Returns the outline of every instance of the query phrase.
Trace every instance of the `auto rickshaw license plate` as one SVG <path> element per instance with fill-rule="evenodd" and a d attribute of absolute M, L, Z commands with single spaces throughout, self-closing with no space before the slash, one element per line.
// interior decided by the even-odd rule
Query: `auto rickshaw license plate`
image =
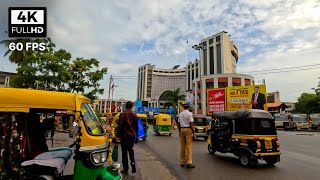
<path fill-rule="evenodd" d="M 198 132 L 201 133 L 203 132 L 203 129 L 198 129 Z"/>
<path fill-rule="evenodd" d="M 272 149 L 272 142 L 270 141 L 265 141 L 265 145 L 266 149 Z"/>

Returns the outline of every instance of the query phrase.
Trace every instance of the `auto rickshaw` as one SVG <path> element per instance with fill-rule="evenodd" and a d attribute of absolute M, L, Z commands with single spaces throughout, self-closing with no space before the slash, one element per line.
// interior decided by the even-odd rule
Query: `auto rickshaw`
<path fill-rule="evenodd" d="M 200 137 L 204 138 L 205 141 L 206 139 L 207 141 L 208 137 L 207 131 L 209 123 L 207 117 L 202 115 L 199 115 L 195 114 L 194 116 L 193 114 L 194 122 L 195 134 L 197 138 Z"/>
<path fill-rule="evenodd" d="M 115 130 L 115 134 L 117 135 L 118 120 L 119 120 L 120 113 L 115 114 L 112 118 L 112 124 Z"/>
<path fill-rule="evenodd" d="M 4 156 L 0 156 L 0 179 L 59 179 L 90 180 L 96 180 L 123 179 L 119 171 L 120 164 L 113 162 L 117 155 L 116 151 L 112 151 L 113 147 L 116 149 L 117 145 L 112 146 L 111 141 L 114 135 L 111 131 L 107 133 L 103 129 L 101 124 L 90 105 L 90 99 L 78 94 L 70 93 L 47 91 L 26 89 L 10 88 L 0 88 L 0 148 L 1 152 L 5 152 Z M 40 120 L 38 113 L 50 113 L 55 114 L 57 110 L 73 111 L 77 122 L 70 132 L 69 137 L 74 138 L 74 143 L 68 147 L 64 147 L 49 149 L 46 140 L 44 133 L 42 131 Z M 75 159 L 73 175 L 63 176 L 63 171 L 73 154 Z M 109 161 L 109 167 L 104 167 L 105 162 Z"/>
<path fill-rule="evenodd" d="M 284 113 L 275 113 L 274 115 L 276 127 L 279 128 L 284 128 L 284 122 L 287 121 L 288 121 L 288 116 Z"/>
<path fill-rule="evenodd" d="M 294 123 L 295 123 L 297 128 L 295 129 L 300 130 L 305 129 L 309 129 L 308 120 L 308 118 L 306 114 L 303 114 L 296 113 L 292 114 L 292 119 Z"/>
<path fill-rule="evenodd" d="M 156 132 L 157 137 L 158 135 L 167 134 L 170 136 L 172 135 L 172 127 L 171 116 L 168 114 L 159 114 L 154 117 L 153 127 L 155 134 Z"/>
<path fill-rule="evenodd" d="M 258 159 L 264 159 L 268 165 L 273 165 L 280 161 L 280 142 L 279 144 L 277 133 L 273 116 L 270 113 L 263 110 L 251 110 L 228 111 L 222 112 L 216 112 L 212 114 L 212 118 L 211 127 L 208 131 L 208 150 L 210 154 L 214 154 L 217 151 L 223 153 L 232 153 L 239 158 L 241 165 L 246 167 L 258 164 Z"/>
<path fill-rule="evenodd" d="M 313 113 L 309 115 L 309 118 L 311 122 L 310 128 L 313 130 L 320 130 L 320 113 Z"/>

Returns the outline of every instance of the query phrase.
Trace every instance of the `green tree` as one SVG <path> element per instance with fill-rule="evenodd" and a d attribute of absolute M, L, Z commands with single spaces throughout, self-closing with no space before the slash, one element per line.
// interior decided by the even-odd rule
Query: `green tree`
<path fill-rule="evenodd" d="M 174 108 L 177 108 L 179 101 L 184 100 L 185 100 L 186 96 L 186 95 L 182 93 L 180 88 L 176 88 L 178 89 L 174 89 L 174 90 L 169 92 L 168 95 L 169 99 L 171 102 Z"/>
<path fill-rule="evenodd" d="M 10 82 L 10 86 L 20 88 L 29 88 L 70 92 L 83 94 L 92 100 L 96 98 L 97 95 L 103 93 L 104 89 L 100 88 L 100 83 L 99 83 L 107 72 L 107 67 L 99 69 L 100 62 L 97 59 L 91 58 L 92 59 L 76 58 L 72 61 L 72 57 L 71 53 L 61 49 L 57 51 L 54 50 L 55 45 L 49 37 L 44 39 L 14 39 L 4 40 L 0 42 L 3 45 L 8 48 L 4 56 L 9 56 L 9 60 L 13 63 L 17 64 L 17 75 L 13 77 Z M 36 51 L 10 51 L 10 45 L 11 42 L 17 43 L 19 42 L 24 44 L 28 42 L 42 42 L 46 43 L 48 48 L 44 51 L 34 50 Z"/>

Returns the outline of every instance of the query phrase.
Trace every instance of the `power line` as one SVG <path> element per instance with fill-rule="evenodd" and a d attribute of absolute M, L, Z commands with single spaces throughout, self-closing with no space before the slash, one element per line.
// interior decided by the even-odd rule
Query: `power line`
<path fill-rule="evenodd" d="M 251 73 L 248 75 L 252 75 L 269 74 L 274 74 L 290 72 L 302 71 L 316 69 L 320 68 L 320 65 L 319 67 L 303 68 L 291 70 L 277 71 L 272 72 L 256 71 L 258 73 Z M 137 79 L 138 76 L 122 76 L 120 77 L 114 77 L 114 79 L 121 80 L 126 80 Z M 167 79 L 188 79 L 188 77 L 184 77 L 186 76 L 182 77 L 164 77 Z M 155 78 L 161 78 L 159 77 L 152 77 Z M 197 78 L 201 78 L 200 77 L 199 75 Z M 204 76 L 200 76 L 202 77 L 206 77 Z"/>
<path fill-rule="evenodd" d="M 293 67 L 281 68 L 274 69 L 264 70 L 255 71 L 241 72 L 239 73 L 245 73 L 243 74 L 250 73 L 262 72 L 269 71 L 277 70 L 292 69 L 305 67 L 316 66 L 320 65 L 320 64 L 310 64 L 312 65 L 297 66 Z"/>

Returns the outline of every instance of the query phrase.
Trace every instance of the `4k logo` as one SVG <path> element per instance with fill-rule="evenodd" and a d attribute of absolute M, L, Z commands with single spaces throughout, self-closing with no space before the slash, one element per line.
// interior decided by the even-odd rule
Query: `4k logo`
<path fill-rule="evenodd" d="M 9 26 L 8 24 L 9 29 L 8 31 L 9 33 L 9 37 L 46 37 L 47 35 L 47 22 L 46 14 L 47 16 L 46 7 L 10 7 L 9 10 Z"/>

